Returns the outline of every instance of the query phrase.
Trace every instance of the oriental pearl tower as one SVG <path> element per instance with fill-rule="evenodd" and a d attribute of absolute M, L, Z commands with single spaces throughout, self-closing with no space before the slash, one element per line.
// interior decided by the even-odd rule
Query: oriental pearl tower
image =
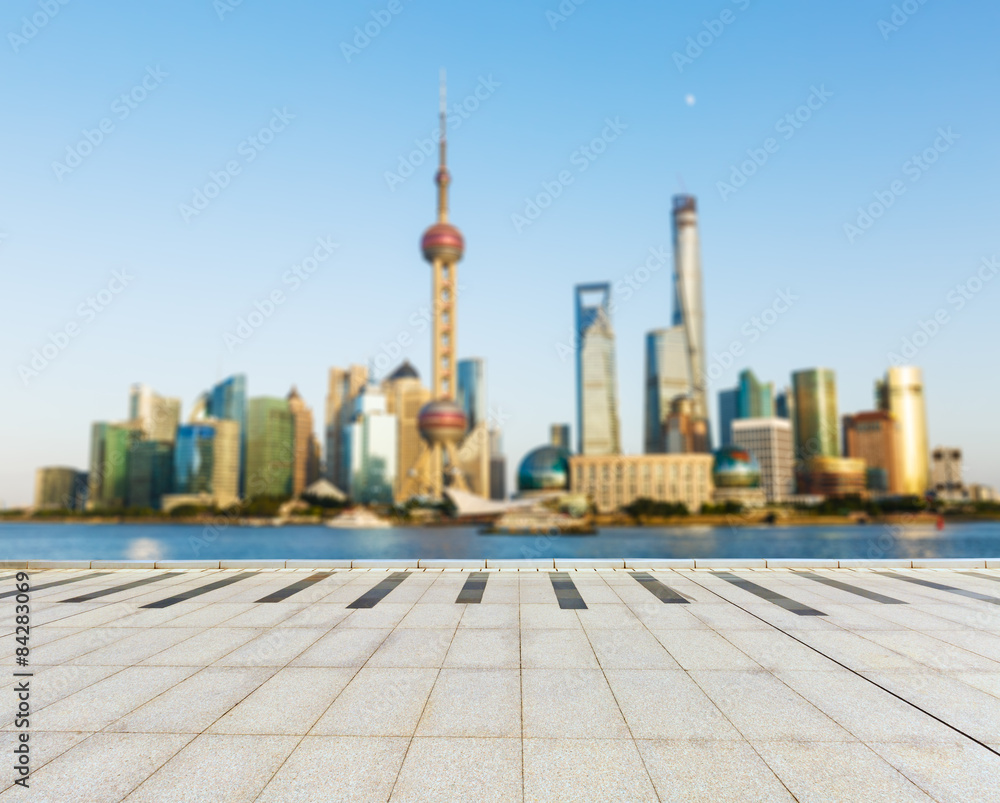
<path fill-rule="evenodd" d="M 440 164 L 435 179 L 438 189 L 438 220 L 424 232 L 421 245 L 424 258 L 431 264 L 433 309 L 431 335 L 432 341 L 432 400 L 419 412 L 418 427 L 427 447 L 420 462 L 426 485 L 435 499 L 441 499 L 445 469 L 444 459 L 446 455 L 454 487 L 468 490 L 458 466 L 456 447 L 466 435 L 467 426 L 464 410 L 455 400 L 457 310 L 456 303 L 457 265 L 464 253 L 464 239 L 461 233 L 448 219 L 448 192 L 451 179 L 446 163 L 447 148 L 446 135 L 446 87 L 442 70 L 440 98 Z"/>

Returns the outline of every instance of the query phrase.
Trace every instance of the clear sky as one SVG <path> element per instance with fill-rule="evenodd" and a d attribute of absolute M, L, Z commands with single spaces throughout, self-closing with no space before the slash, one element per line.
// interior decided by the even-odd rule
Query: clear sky
<path fill-rule="evenodd" d="M 794 369 L 823 365 L 837 371 L 840 413 L 872 408 L 872 384 L 925 321 L 932 332 L 906 361 L 924 368 L 932 444 L 960 445 L 965 450 L 967 481 L 1000 485 L 1000 429 L 996 422 L 1000 276 L 982 263 L 999 255 L 998 4 L 907 0 L 893 18 L 893 2 L 781 3 L 715 0 L 682 3 L 536 0 L 495 3 L 417 0 L 317 0 L 7 1 L 0 12 L 0 98 L 0 273 L 2 280 L 3 415 L 0 419 L 0 498 L 8 505 L 30 503 L 35 467 L 57 463 L 86 467 L 90 421 L 125 418 L 129 384 L 140 381 L 184 401 L 185 416 L 198 393 L 228 373 L 246 372 L 251 395 L 284 395 L 294 383 L 322 420 L 327 367 L 377 359 L 403 334 L 402 353 L 427 377 L 430 341 L 418 318 L 429 297 L 430 273 L 418 250 L 419 236 L 434 217 L 433 167 L 412 151 L 435 129 L 439 68 L 448 68 L 450 102 L 466 104 L 451 131 L 452 217 L 468 239 L 460 274 L 459 351 L 487 359 L 490 403 L 501 412 L 510 464 L 547 438 L 548 423 L 574 420 L 574 371 L 570 345 L 575 282 L 632 280 L 636 289 L 617 297 L 618 372 L 624 446 L 641 450 L 643 333 L 670 323 L 670 263 L 640 279 L 651 249 L 670 248 L 670 197 L 682 189 L 699 197 L 710 362 L 739 340 L 746 348 L 713 386 L 712 400 L 746 366 L 782 386 Z M 226 343 L 226 335 L 275 289 L 285 298 L 244 343 Z M 284 275 L 316 250 L 322 238 L 338 246 L 296 290 Z M 571 179 L 528 226 L 514 217 L 562 174 Z M 796 298 L 764 333 L 747 335 L 782 291 Z M 35 376 L 23 370 L 51 337 L 66 344 Z M 892 205 L 862 230 L 858 208 L 876 203 L 876 192 Z"/>

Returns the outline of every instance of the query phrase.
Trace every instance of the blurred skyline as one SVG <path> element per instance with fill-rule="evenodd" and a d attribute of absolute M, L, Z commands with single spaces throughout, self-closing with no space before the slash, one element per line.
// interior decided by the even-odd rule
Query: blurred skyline
<path fill-rule="evenodd" d="M 1000 384 L 988 358 L 997 337 L 997 262 L 998 110 L 992 101 L 1000 58 L 995 46 L 1000 7 L 977 0 L 957 14 L 935 0 L 778 8 L 751 0 L 665 4 L 538 1 L 503 4 L 368 2 L 264 4 L 258 0 L 182 0 L 136 4 L 11 0 L 0 13 L 0 91 L 10 112 L 0 135 L 0 263 L 6 306 L 0 344 L 7 359 L 0 502 L 29 504 L 37 466 L 87 466 L 90 422 L 126 418 L 129 385 L 138 381 L 183 400 L 185 418 L 198 394 L 228 374 L 246 373 L 250 395 L 284 396 L 294 383 L 322 426 L 328 367 L 374 361 L 380 377 L 405 358 L 429 381 L 429 338 L 420 321 L 429 303 L 430 273 L 417 244 L 435 214 L 434 159 L 416 156 L 436 129 L 439 69 L 448 70 L 452 220 L 465 234 L 457 335 L 461 357 L 485 357 L 490 404 L 502 421 L 510 471 L 528 450 L 547 440 L 549 423 L 571 422 L 574 432 L 573 286 L 594 280 L 613 282 L 623 449 L 642 451 L 643 334 L 670 322 L 672 258 L 639 282 L 649 257 L 670 250 L 670 198 L 682 190 L 698 197 L 709 370 L 738 341 L 746 347 L 710 386 L 711 413 L 717 423 L 717 395 L 747 366 L 762 380 L 787 385 L 793 370 L 821 365 L 837 371 L 839 414 L 874 408 L 873 385 L 897 355 L 923 369 L 931 443 L 963 448 L 968 481 L 1000 486 L 1000 428 L 992 422 Z M 80 331 L 36 377 L 18 370 L 70 323 Z M 245 342 L 233 342 L 239 321 L 277 289 L 286 298 Z M 781 294 L 795 300 L 764 332 L 754 324 Z M 287 274 L 319 248 L 332 252 L 313 273 Z M 534 216 L 528 205 L 555 182 L 559 196 Z M 868 229 L 858 207 L 889 205 Z M 912 355 L 903 344 L 925 329 L 934 332 Z"/>

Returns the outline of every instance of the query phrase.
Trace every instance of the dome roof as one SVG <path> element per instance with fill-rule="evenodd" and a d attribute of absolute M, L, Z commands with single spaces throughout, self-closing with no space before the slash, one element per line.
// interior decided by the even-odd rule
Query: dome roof
<path fill-rule="evenodd" d="M 757 459 L 747 450 L 732 445 L 718 450 L 715 454 L 715 460 L 713 468 L 713 478 L 717 488 L 756 488 L 760 486 L 761 478 L 761 470 Z"/>
<path fill-rule="evenodd" d="M 535 449 L 526 455 L 519 466 L 517 479 L 519 491 L 548 491 L 569 490 L 569 452 L 561 447 L 547 445 Z"/>
<path fill-rule="evenodd" d="M 423 236 L 421 245 L 424 257 L 427 261 L 432 262 L 438 257 L 455 261 L 461 260 L 464 250 L 464 239 L 460 231 L 454 226 L 448 223 L 436 223 L 427 229 Z"/>
<path fill-rule="evenodd" d="M 389 382 L 400 379 L 409 378 L 419 379 L 419 374 L 413 366 L 408 360 L 405 360 L 393 373 L 389 375 L 385 381 Z"/>

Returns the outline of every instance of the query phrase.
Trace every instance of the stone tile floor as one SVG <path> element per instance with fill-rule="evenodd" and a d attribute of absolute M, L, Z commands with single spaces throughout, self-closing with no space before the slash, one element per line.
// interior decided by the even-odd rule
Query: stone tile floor
<path fill-rule="evenodd" d="M 583 801 L 1000 801 L 1000 570 L 665 570 L 645 573 L 683 598 L 666 602 L 629 570 L 575 570 L 557 594 L 546 570 L 490 570 L 480 603 L 455 603 L 471 573 L 458 570 L 414 570 L 369 608 L 348 607 L 394 574 L 392 570 L 338 570 L 273 603 L 259 600 L 311 575 L 311 570 L 260 570 L 203 594 L 188 594 L 239 571 L 189 570 L 79 602 L 65 601 L 165 573 L 151 570 L 32 572 L 32 584 L 74 581 L 31 593 L 31 790 L 12 787 L 13 771 L 0 769 L 1 799 L 41 801 Z M 9 763 L 14 741 L 14 599 L 0 600 L 0 650 L 8 670 L 0 676 L 0 741 Z M 142 607 L 176 597 L 180 600 L 164 607 Z"/>

